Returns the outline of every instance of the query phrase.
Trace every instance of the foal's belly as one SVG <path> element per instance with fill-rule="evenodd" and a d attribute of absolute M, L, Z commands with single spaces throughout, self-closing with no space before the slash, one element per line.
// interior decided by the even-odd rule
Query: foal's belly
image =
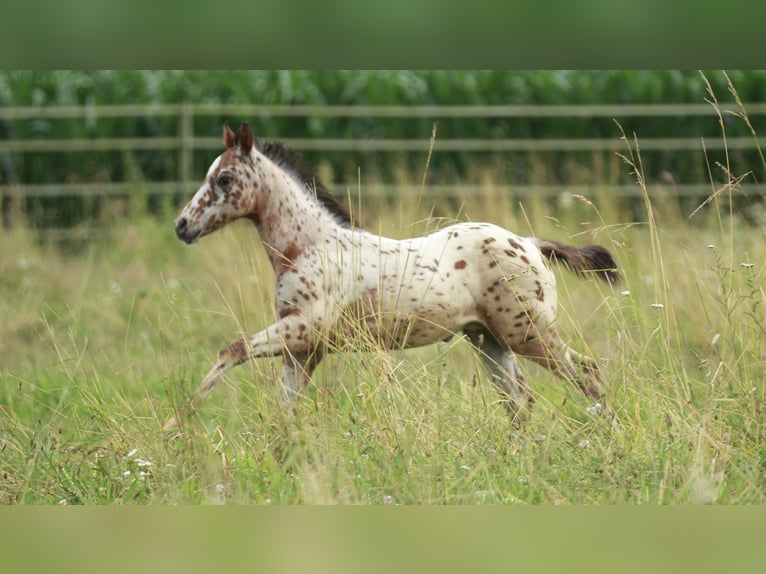
<path fill-rule="evenodd" d="M 387 348 L 406 348 L 423 346 L 448 339 L 461 330 L 464 323 L 459 323 L 455 321 L 437 321 L 422 316 L 381 313 L 364 317 L 364 323 L 365 331 L 377 345 Z"/>
<path fill-rule="evenodd" d="M 461 331 L 464 325 L 479 320 L 472 299 L 465 293 L 451 298 L 431 292 L 427 292 L 417 298 L 381 300 L 376 297 L 366 297 L 349 307 L 348 312 L 344 314 L 351 324 L 345 323 L 347 333 L 349 325 L 354 330 L 354 325 L 362 328 L 362 337 L 367 336 L 377 344 L 387 348 L 403 348 L 423 346 L 447 339 Z M 340 325 L 344 324 L 343 318 Z"/>

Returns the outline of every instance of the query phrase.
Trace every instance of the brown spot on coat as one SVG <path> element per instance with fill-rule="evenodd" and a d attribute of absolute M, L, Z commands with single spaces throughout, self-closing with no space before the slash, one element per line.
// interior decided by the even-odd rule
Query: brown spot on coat
<path fill-rule="evenodd" d="M 523 246 L 518 242 L 511 238 L 508 238 L 508 241 L 512 248 L 525 252 L 525 250 Z"/>
<path fill-rule="evenodd" d="M 234 363 L 238 365 L 247 360 L 248 356 L 248 347 L 244 340 L 240 340 L 232 343 L 220 352 L 218 357 L 220 362 L 228 359 L 234 361 Z"/>
<path fill-rule="evenodd" d="M 301 313 L 299 309 L 295 307 L 290 307 L 292 308 L 284 308 L 279 310 L 278 314 L 280 319 L 282 319 L 290 315 Z M 297 304 L 297 301 L 293 301 L 296 302 Z"/>
<path fill-rule="evenodd" d="M 464 260 L 459 260 L 454 264 L 454 268 L 459 270 L 462 269 L 466 268 L 467 264 L 468 263 Z"/>
<path fill-rule="evenodd" d="M 292 243 L 287 246 L 284 253 L 275 255 L 274 267 L 276 276 L 278 278 L 284 273 L 290 270 L 295 270 L 294 261 L 302 254 L 302 250 L 298 246 Z"/>

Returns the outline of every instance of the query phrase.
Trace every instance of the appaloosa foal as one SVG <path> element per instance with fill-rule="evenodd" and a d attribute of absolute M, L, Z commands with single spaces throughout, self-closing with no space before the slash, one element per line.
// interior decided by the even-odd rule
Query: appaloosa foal
<path fill-rule="evenodd" d="M 288 406 L 305 387 L 318 363 L 348 329 L 350 320 L 385 348 L 417 347 L 444 340 L 462 331 L 477 348 L 511 413 L 523 411 L 532 398 L 515 357 L 517 353 L 542 365 L 564 379 L 574 381 L 590 398 L 599 399 L 602 387 L 596 362 L 565 345 L 554 327 L 557 307 L 556 281 L 547 261 L 555 258 L 579 274 L 590 273 L 612 284 L 619 278 L 611 254 L 601 246 L 574 247 L 548 240 L 522 237 L 492 224 L 467 222 L 452 225 L 425 236 L 406 240 L 389 239 L 354 226 L 348 213 L 281 143 L 259 143 L 245 122 L 236 134 L 225 124 L 224 141 L 227 149 L 213 162 L 202 185 L 174 222 L 177 237 L 190 244 L 241 217 L 251 220 L 257 228 L 276 274 L 276 321 L 264 330 L 224 348 L 194 394 L 199 401 L 206 397 L 229 369 L 252 358 L 283 355 L 282 397 Z M 179 421 L 174 415 L 165 423 L 168 430 L 176 427 Z"/>

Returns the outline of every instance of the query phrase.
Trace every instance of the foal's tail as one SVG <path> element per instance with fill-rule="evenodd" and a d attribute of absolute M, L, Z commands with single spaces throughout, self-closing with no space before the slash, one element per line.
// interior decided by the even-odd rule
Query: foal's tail
<path fill-rule="evenodd" d="M 577 247 L 550 240 L 534 238 L 542 254 L 549 260 L 563 262 L 566 266 L 577 274 L 583 276 L 593 273 L 600 279 L 612 285 L 618 284 L 620 278 L 616 264 L 611 254 L 605 247 L 598 245 L 588 245 L 581 247 Z"/>

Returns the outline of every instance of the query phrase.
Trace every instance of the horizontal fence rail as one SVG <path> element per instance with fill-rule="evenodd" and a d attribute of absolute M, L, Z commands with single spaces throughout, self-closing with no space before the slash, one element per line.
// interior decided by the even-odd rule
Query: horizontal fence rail
<path fill-rule="evenodd" d="M 564 184 L 550 185 L 482 185 L 468 184 L 446 185 L 366 184 L 359 190 L 356 185 L 338 182 L 329 184 L 331 188 L 340 191 L 347 190 L 353 194 L 358 190 L 365 196 L 372 198 L 405 196 L 469 197 L 496 194 L 522 198 L 531 197 L 553 197 L 571 195 L 592 195 L 595 190 L 604 191 L 613 196 L 622 197 L 641 197 L 641 189 L 636 185 L 568 185 Z M 0 194 L 10 198 L 25 197 L 61 197 L 69 195 L 76 189 L 78 197 L 125 196 L 138 191 L 154 195 L 172 194 L 188 191 L 184 182 L 179 181 L 130 183 L 118 182 L 75 184 L 0 185 Z M 662 186 L 663 192 L 674 197 L 696 197 L 709 195 L 722 190 L 724 186 L 715 187 L 708 184 L 667 184 Z M 739 195 L 761 195 L 764 189 L 755 184 L 741 184 L 735 189 Z"/>
<path fill-rule="evenodd" d="M 0 141 L 0 152 L 55 152 L 157 150 L 187 149 L 200 150 L 217 150 L 222 147 L 221 138 L 202 137 L 185 139 L 177 137 L 156 137 L 152 138 L 115 138 Z M 433 147 L 435 151 L 500 152 L 597 151 L 617 151 L 626 150 L 626 143 L 620 139 L 581 138 L 573 139 L 562 138 L 548 139 L 478 139 L 465 139 L 435 140 Z M 431 146 L 430 139 L 348 139 L 326 138 L 279 138 L 293 149 L 300 151 L 352 151 L 375 152 L 427 152 Z M 640 148 L 644 150 L 684 150 L 701 148 L 704 141 L 700 138 L 652 138 L 639 140 Z M 763 148 L 766 143 L 766 138 L 734 137 L 705 139 L 704 146 L 710 150 L 729 149 L 733 150 Z"/>
<path fill-rule="evenodd" d="M 118 138 L 0 140 L 0 152 L 63 152 L 123 150 L 220 149 L 220 138 L 194 136 L 192 127 L 194 118 L 199 116 L 222 115 L 241 117 L 351 117 L 429 118 L 434 120 L 454 118 L 552 118 L 557 117 L 596 118 L 714 116 L 719 112 L 708 104 L 584 105 L 514 106 L 316 106 L 197 104 L 155 105 L 78 106 L 0 108 L 0 120 L 101 118 L 178 116 L 180 128 L 178 135 L 168 137 Z M 617 151 L 625 148 L 625 143 L 617 139 L 573 138 L 535 139 L 458 139 L 442 140 L 437 137 L 435 149 L 446 151 Z M 296 150 L 395 152 L 428 151 L 430 144 L 429 138 L 412 140 L 388 139 L 282 138 Z M 700 137 L 641 139 L 641 148 L 648 150 L 669 150 L 692 149 L 700 147 Z M 739 137 L 726 140 L 722 138 L 708 139 L 705 143 L 706 149 L 750 149 L 762 146 L 766 138 Z M 766 114 L 766 104 L 752 104 L 744 107 L 748 116 Z M 719 108 L 722 115 L 743 115 L 742 108 L 722 104 Z"/>
<path fill-rule="evenodd" d="M 719 113 L 709 104 L 548 105 L 489 106 L 473 105 L 462 106 L 440 105 L 406 106 L 281 105 L 203 104 L 146 104 L 142 105 L 27 107 L 0 108 L 0 119 L 59 118 L 104 118 L 150 116 L 179 116 L 185 114 L 196 116 L 229 114 L 243 116 L 368 117 L 400 117 L 404 118 L 459 117 L 612 117 L 713 116 Z M 744 110 L 749 115 L 766 115 L 766 103 L 744 104 Z M 744 111 L 737 106 L 721 103 L 718 109 L 724 114 L 740 114 Z"/>
<path fill-rule="evenodd" d="M 0 182 L 0 198 L 37 197 L 41 198 L 114 196 L 129 195 L 138 189 L 149 194 L 187 194 L 198 186 L 193 167 L 194 152 L 200 150 L 221 150 L 221 137 L 201 136 L 194 133 L 195 119 L 213 116 L 240 118 L 286 117 L 323 118 L 408 118 L 438 121 L 456 118 L 612 118 L 619 122 L 627 118 L 718 116 L 722 118 L 766 115 L 766 103 L 749 104 L 742 107 L 722 103 L 716 108 L 709 104 L 454 106 L 358 106 L 185 104 L 95 106 L 23 107 L 0 108 L 0 121 L 75 119 L 90 121 L 105 118 L 177 118 L 177 131 L 157 137 L 111 137 L 39 139 L 0 139 L 0 154 L 24 154 L 163 150 L 177 153 L 178 174 L 175 181 L 155 182 L 98 182 L 34 184 Z M 385 138 L 363 139 L 320 137 L 313 138 L 285 137 L 273 133 L 294 149 L 302 151 L 367 152 L 372 153 L 456 152 L 627 152 L 629 145 L 648 151 L 701 150 L 749 150 L 766 148 L 766 138 L 748 137 L 656 137 L 627 142 L 622 138 L 438 138 L 432 142 L 426 137 L 418 139 Z M 549 185 L 441 185 L 413 186 L 364 184 L 363 194 L 371 196 L 392 196 L 415 193 L 449 197 L 467 197 L 492 193 L 510 194 L 519 197 L 593 193 L 594 186 Z M 678 197 L 711 195 L 716 189 L 708 183 L 663 186 L 664 192 Z M 635 185 L 600 186 L 616 196 L 634 196 L 640 192 Z M 756 185 L 741 185 L 737 193 L 758 195 L 763 193 Z M 355 191 L 356 186 L 336 182 L 334 188 Z"/>

